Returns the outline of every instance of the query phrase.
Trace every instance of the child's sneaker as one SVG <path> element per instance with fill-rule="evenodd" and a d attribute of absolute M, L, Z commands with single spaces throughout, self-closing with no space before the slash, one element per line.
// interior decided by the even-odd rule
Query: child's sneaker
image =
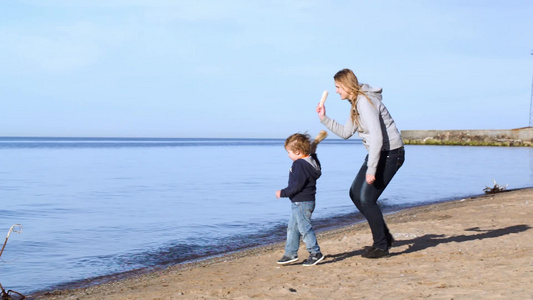
<path fill-rule="evenodd" d="M 311 143 L 310 153 L 316 153 L 316 149 L 319 143 L 327 137 L 328 133 L 324 130 L 322 130 L 315 138 Z"/>
<path fill-rule="evenodd" d="M 298 257 L 296 256 L 292 257 L 286 256 L 284 255 L 281 259 L 277 261 L 277 263 L 282 265 L 297 261 L 298 259 Z"/>
<path fill-rule="evenodd" d="M 325 256 L 320 252 L 314 254 L 310 254 L 309 258 L 302 264 L 305 266 L 310 266 L 318 264 L 319 262 L 323 260 Z"/>

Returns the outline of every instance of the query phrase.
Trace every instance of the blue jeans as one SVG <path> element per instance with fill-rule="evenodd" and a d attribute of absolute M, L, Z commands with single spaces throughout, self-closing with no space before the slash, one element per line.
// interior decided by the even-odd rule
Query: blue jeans
<path fill-rule="evenodd" d="M 405 158 L 405 152 L 403 147 L 389 151 L 382 151 L 375 176 L 377 180 L 372 184 L 367 184 L 366 177 L 368 154 L 363 164 L 352 184 L 349 194 L 354 204 L 367 220 L 373 236 L 373 247 L 383 250 L 388 249 L 388 242 L 393 238 L 384 220 L 382 212 L 377 203 L 378 199 L 400 167 L 403 165 Z"/>
<path fill-rule="evenodd" d="M 292 213 L 288 224 L 286 245 L 285 250 L 285 256 L 293 257 L 297 256 L 300 242 L 300 237 L 303 237 L 303 240 L 306 245 L 307 249 L 312 255 L 320 252 L 316 236 L 311 223 L 311 216 L 315 207 L 315 201 L 305 201 L 303 202 L 291 202 Z"/>

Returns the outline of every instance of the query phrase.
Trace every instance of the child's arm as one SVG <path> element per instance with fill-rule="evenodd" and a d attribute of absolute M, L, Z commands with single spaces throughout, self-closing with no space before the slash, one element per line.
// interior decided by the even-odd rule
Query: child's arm
<path fill-rule="evenodd" d="M 291 172 L 289 176 L 289 185 L 285 188 L 280 191 L 280 197 L 288 197 L 290 198 L 303 190 L 307 181 L 307 176 L 304 170 L 302 163 L 307 163 L 302 160 L 298 160 L 293 163 Z"/>

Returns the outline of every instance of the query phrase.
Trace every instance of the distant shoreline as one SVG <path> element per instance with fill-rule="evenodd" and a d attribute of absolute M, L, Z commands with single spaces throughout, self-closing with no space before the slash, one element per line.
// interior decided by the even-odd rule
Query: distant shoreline
<path fill-rule="evenodd" d="M 449 145 L 472 146 L 494 146 L 517 147 L 533 147 L 533 127 L 523 127 L 525 128 L 486 130 L 402 130 L 401 134 L 404 144 L 409 145 Z M 237 137 L 132 137 L 102 137 L 92 136 L 88 137 L 46 136 L 0 136 L 0 142 L 15 143 L 15 142 L 26 143 L 29 141 L 41 143 L 60 142 L 154 142 L 214 141 L 240 141 L 274 142 L 283 141 L 286 138 Z M 361 143 L 363 139 L 356 137 L 347 140 L 331 136 L 324 142 L 329 143 L 349 142 L 356 143 Z"/>
<path fill-rule="evenodd" d="M 504 130 L 406 130 L 401 132 L 403 141 L 407 145 L 452 145 L 475 146 L 496 146 L 533 147 L 533 127 L 525 127 L 521 128 Z"/>

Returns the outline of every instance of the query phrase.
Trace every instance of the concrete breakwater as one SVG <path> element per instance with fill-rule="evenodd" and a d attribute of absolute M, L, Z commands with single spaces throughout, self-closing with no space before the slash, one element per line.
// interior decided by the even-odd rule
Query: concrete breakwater
<path fill-rule="evenodd" d="M 533 127 L 525 127 L 521 128 L 504 130 L 405 130 L 401 132 L 402 138 L 405 144 L 418 145 L 460 145 L 483 146 L 520 146 L 533 147 Z"/>

